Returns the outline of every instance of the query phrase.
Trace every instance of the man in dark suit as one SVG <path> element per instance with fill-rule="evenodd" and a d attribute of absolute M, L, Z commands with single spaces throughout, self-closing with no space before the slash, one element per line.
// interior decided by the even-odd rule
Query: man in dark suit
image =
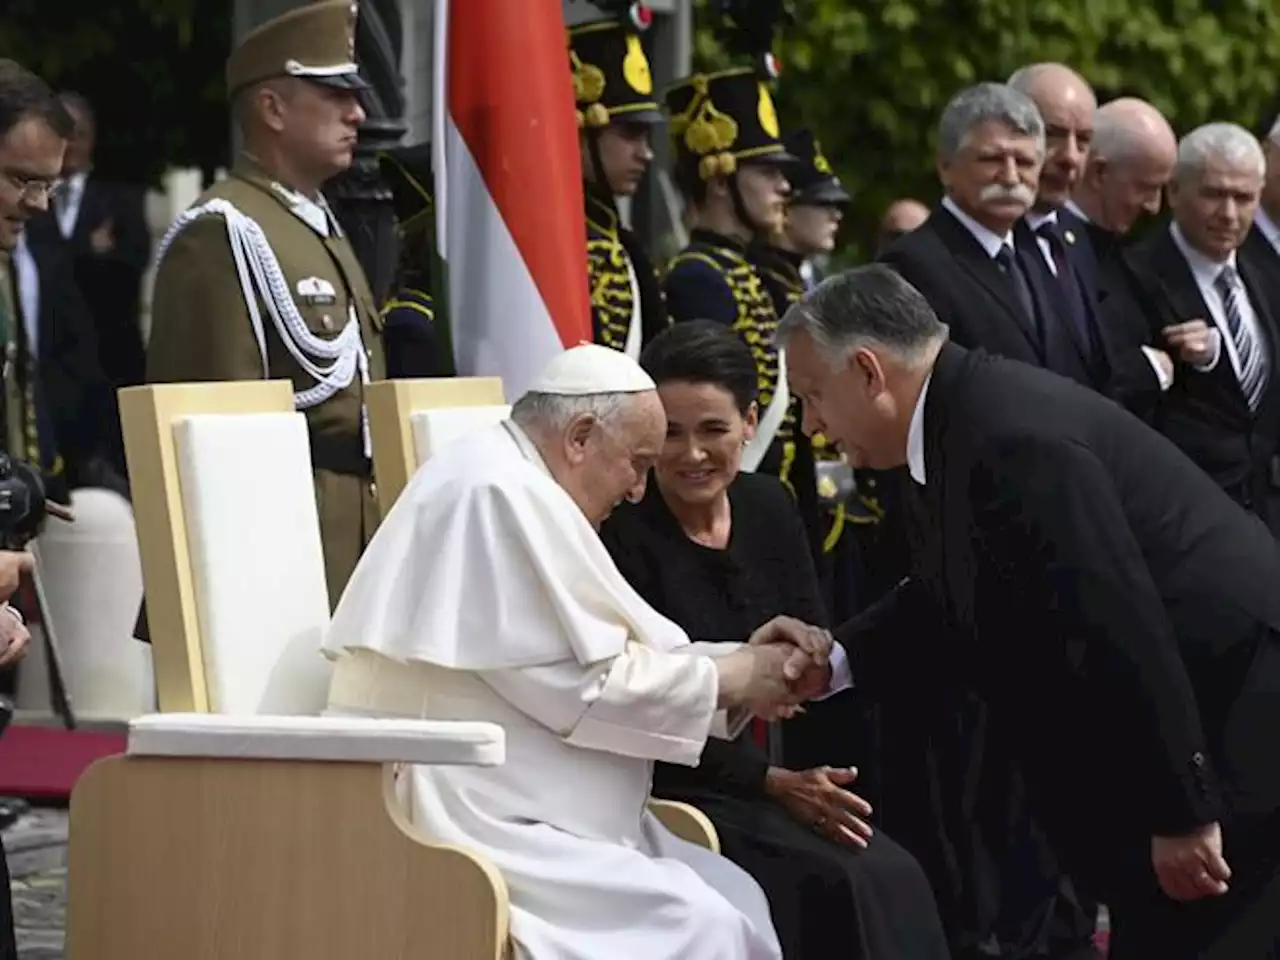
<path fill-rule="evenodd" d="M 144 382 L 145 357 L 140 324 L 141 283 L 150 255 L 151 238 L 145 216 L 145 188 L 103 179 L 92 168 L 97 124 L 90 103 L 82 96 L 69 92 L 58 95 L 77 125 L 65 156 L 63 178 L 55 191 L 48 213 L 39 217 L 29 226 L 31 248 L 63 247 L 71 258 L 75 276 L 96 333 L 100 362 L 112 391 Z M 117 416 L 113 417 L 111 459 L 119 473 L 125 470 Z"/>
<path fill-rule="evenodd" d="M 1020 776 L 1003 747 L 988 737 L 987 706 L 962 684 L 942 683 L 927 716 L 912 703 L 883 702 L 882 813 L 887 829 L 900 836 L 929 872 L 957 955 L 1021 960 L 1044 956 L 1068 956 L 1088 944 L 1094 920 L 1056 864 L 1022 798 Z M 880 258 L 911 281 L 950 328 L 955 341 L 1048 369 L 1094 388 L 1106 382 L 1097 348 L 1059 312 L 1063 297 L 1025 218 L 1035 200 L 1045 154 L 1045 125 L 1031 99 L 1004 84 L 983 83 L 961 92 L 946 106 L 938 126 L 938 170 L 947 195 L 928 221 L 890 247 Z M 918 797 L 939 798 L 923 807 Z"/>
<path fill-rule="evenodd" d="M 951 326 L 955 341 L 1044 367 L 1093 387 L 1106 381 L 1098 351 L 1080 329 L 1061 314 L 1060 297 L 1032 232 L 1023 219 L 1033 205 L 1045 155 L 1045 125 L 1032 100 L 1004 84 L 982 83 L 961 92 L 944 109 L 938 129 L 938 169 L 946 195 L 927 222 L 888 248 L 879 258 L 907 277 L 924 294 L 940 317 Z"/>
<path fill-rule="evenodd" d="M 1266 164 L 1266 176 L 1259 204 L 1254 216 L 1254 225 L 1245 241 L 1244 248 L 1266 272 L 1269 277 L 1280 283 L 1280 118 L 1277 118 L 1262 143 Z"/>
<path fill-rule="evenodd" d="M 1173 223 L 1132 248 L 1126 256 L 1146 295 L 1140 302 L 1152 330 L 1165 339 L 1176 358 L 1175 382 L 1161 399 L 1152 423 L 1179 446 L 1235 500 L 1260 517 L 1280 537 L 1280 303 L 1275 284 L 1251 253 L 1240 248 L 1251 228 L 1264 181 L 1265 161 L 1261 148 L 1251 133 L 1233 124 L 1214 123 L 1192 130 L 1179 145 L 1177 169 L 1169 192 Z"/>
<path fill-rule="evenodd" d="M 1083 174 L 1058 218 L 1075 239 L 1076 262 L 1086 287 L 1095 292 L 1099 305 L 1099 329 L 1107 347 L 1111 367 L 1110 396 L 1148 420 L 1163 392 L 1172 386 L 1175 370 L 1165 342 L 1152 337 L 1149 324 L 1142 312 L 1132 309 L 1134 298 L 1143 299 L 1122 253 L 1124 241 L 1141 218 L 1159 213 L 1163 191 L 1173 173 L 1177 147 L 1176 137 L 1164 116 L 1152 104 L 1133 98 L 1121 98 L 1103 105 L 1096 111 L 1092 146 Z"/>
<path fill-rule="evenodd" d="M 1227 960 L 1271 956 L 1280 945 L 1280 775 L 1271 734 L 1280 723 L 1280 553 L 1273 539 L 1170 443 L 1110 401 L 1040 370 L 955 346 L 925 299 L 893 271 L 876 264 L 828 280 L 789 311 L 778 329 L 790 378 L 805 407 L 805 429 L 832 437 L 859 467 L 908 466 L 913 572 L 890 597 L 836 630 L 860 688 L 916 691 L 922 666 L 967 678 L 992 705 L 993 735 L 1010 745 L 1026 776 L 1032 803 L 1060 854 L 1091 893 L 1112 907 L 1114 958 Z"/>

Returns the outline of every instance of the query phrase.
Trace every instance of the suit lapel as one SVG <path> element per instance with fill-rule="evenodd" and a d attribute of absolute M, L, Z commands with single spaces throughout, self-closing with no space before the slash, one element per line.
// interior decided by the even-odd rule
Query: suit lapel
<path fill-rule="evenodd" d="M 963 269 L 985 288 L 996 302 L 1002 306 L 1015 322 L 1037 354 L 1043 359 L 1044 349 L 1039 333 L 1034 327 L 1034 318 L 1026 318 L 1013 284 L 979 242 L 945 207 L 937 207 L 928 221 L 934 226 L 940 239 Z"/>
<path fill-rule="evenodd" d="M 1255 260 L 1256 252 L 1242 248 L 1237 255 L 1238 268 L 1259 328 L 1268 360 L 1267 383 L 1255 415 L 1256 419 L 1272 421 L 1280 416 L 1280 381 L 1277 377 L 1280 372 L 1280 330 L 1277 326 L 1277 318 L 1270 293 L 1272 286 L 1265 281 L 1262 271 Z"/>
<path fill-rule="evenodd" d="M 1092 368 L 1089 359 L 1091 354 L 1088 345 L 1080 343 L 1080 333 L 1072 321 L 1066 292 L 1049 268 L 1037 237 L 1023 221 L 1014 226 L 1015 246 L 1032 290 L 1038 314 L 1047 356 L 1051 362 L 1056 348 L 1074 350 L 1086 372 Z"/>

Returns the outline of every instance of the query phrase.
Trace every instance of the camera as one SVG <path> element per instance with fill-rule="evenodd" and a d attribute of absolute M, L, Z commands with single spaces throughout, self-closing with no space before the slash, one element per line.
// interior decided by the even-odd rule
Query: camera
<path fill-rule="evenodd" d="M 46 490 L 40 471 L 29 464 L 0 453 L 0 549 L 20 550 L 37 534 L 46 517 Z"/>

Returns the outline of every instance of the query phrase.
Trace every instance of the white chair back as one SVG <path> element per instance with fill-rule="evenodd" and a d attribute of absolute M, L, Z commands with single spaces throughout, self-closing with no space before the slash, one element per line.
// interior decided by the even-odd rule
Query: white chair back
<path fill-rule="evenodd" d="M 326 707 L 330 670 L 320 651 L 329 616 L 323 557 L 305 417 L 301 413 L 195 414 L 174 421 L 174 433 L 205 679 L 212 711 L 225 714 L 316 715 Z"/>
<path fill-rule="evenodd" d="M 445 407 L 415 411 L 410 415 L 417 462 L 420 466 L 441 449 L 456 440 L 482 430 L 507 418 L 511 410 L 510 405 L 479 405 L 473 406 Z"/>

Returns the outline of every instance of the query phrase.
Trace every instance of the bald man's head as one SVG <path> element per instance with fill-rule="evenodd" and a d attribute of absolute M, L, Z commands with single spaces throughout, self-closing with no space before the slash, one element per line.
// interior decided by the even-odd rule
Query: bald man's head
<path fill-rule="evenodd" d="M 1044 121 L 1046 138 L 1046 157 L 1039 180 L 1036 209 L 1045 212 L 1058 209 L 1065 205 L 1083 174 L 1093 138 L 1096 97 L 1089 83 L 1072 68 L 1060 63 L 1039 63 L 1020 68 L 1008 79 L 1008 84 L 1034 101 Z"/>
<path fill-rule="evenodd" d="M 925 205 L 913 199 L 905 198 L 894 201 L 887 209 L 880 222 L 877 237 L 877 252 L 881 251 L 899 237 L 914 230 L 928 219 L 930 212 Z"/>
<path fill-rule="evenodd" d="M 1074 200 L 1094 223 L 1118 233 L 1127 233 L 1144 213 L 1159 213 L 1163 188 L 1172 175 L 1177 153 L 1177 140 L 1168 122 L 1158 109 L 1146 101 L 1127 97 L 1106 103 L 1096 113 L 1094 145 L 1085 176 L 1075 194 Z"/>

